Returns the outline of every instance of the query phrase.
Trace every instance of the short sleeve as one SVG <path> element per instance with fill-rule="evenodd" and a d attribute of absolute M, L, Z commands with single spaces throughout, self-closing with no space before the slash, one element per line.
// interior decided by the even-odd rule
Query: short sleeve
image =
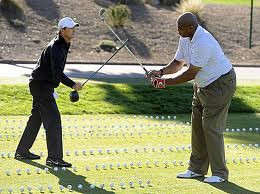
<path fill-rule="evenodd" d="M 178 61 L 184 61 L 185 60 L 183 50 L 182 38 L 179 39 L 179 44 L 176 52 L 174 58 L 175 59 Z"/>
<path fill-rule="evenodd" d="M 197 46 L 195 45 L 193 49 L 191 51 L 190 63 L 195 66 L 198 67 L 203 67 L 207 65 L 209 60 L 211 56 L 211 47 L 210 49 L 209 45 L 201 45 Z"/>

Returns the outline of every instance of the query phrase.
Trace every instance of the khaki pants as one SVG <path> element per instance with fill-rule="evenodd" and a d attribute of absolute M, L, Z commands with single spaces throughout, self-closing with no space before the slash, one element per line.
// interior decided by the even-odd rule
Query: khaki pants
<path fill-rule="evenodd" d="M 218 176 L 227 180 L 228 180 L 228 175 L 229 173 L 225 163 L 225 149 L 224 144 L 223 133 L 226 127 L 226 122 L 228 111 L 233 94 L 234 95 L 236 88 L 236 75 L 233 68 L 229 73 L 223 75 L 215 81 L 209 85 L 203 88 L 198 87 L 194 83 L 194 92 L 192 104 L 192 115 L 191 119 L 192 125 L 192 153 L 191 153 L 189 170 L 205 175 L 207 174 L 209 165 L 210 163 L 211 170 L 213 176 Z"/>

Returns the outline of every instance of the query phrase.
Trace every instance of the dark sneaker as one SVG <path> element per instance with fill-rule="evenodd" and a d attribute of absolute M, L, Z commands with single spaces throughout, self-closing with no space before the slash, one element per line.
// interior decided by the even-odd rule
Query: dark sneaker
<path fill-rule="evenodd" d="M 20 153 L 15 153 L 15 157 L 14 158 L 18 160 L 35 160 L 40 159 L 40 156 L 29 152 L 24 154 Z"/>
<path fill-rule="evenodd" d="M 47 158 L 46 161 L 46 165 L 49 166 L 54 167 L 52 166 L 59 167 L 71 167 L 72 165 L 73 164 L 63 161 L 65 160 L 59 159 L 55 159 Z"/>

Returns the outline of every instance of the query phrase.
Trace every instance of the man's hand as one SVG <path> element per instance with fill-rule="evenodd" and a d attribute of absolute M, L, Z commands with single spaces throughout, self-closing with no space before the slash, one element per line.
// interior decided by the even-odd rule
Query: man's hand
<path fill-rule="evenodd" d="M 72 88 L 77 91 L 81 90 L 83 86 L 82 85 L 80 82 L 75 82 L 77 83 L 73 85 Z"/>
<path fill-rule="evenodd" d="M 159 70 L 150 70 L 147 75 L 147 78 L 156 77 L 161 77 L 162 75 L 161 76 L 161 71 Z"/>
<path fill-rule="evenodd" d="M 166 87 L 165 79 L 160 78 L 152 76 L 151 78 L 150 76 L 150 81 L 152 85 L 156 88 L 163 89 Z"/>

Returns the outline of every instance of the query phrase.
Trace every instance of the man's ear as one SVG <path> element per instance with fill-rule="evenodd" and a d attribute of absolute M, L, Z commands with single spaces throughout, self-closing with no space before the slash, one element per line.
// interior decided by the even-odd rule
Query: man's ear
<path fill-rule="evenodd" d="M 61 30 L 60 28 L 60 34 L 63 34 L 65 30 L 63 27 Z"/>
<path fill-rule="evenodd" d="M 189 26 L 189 31 L 193 32 L 194 30 L 194 26 L 192 25 Z"/>

